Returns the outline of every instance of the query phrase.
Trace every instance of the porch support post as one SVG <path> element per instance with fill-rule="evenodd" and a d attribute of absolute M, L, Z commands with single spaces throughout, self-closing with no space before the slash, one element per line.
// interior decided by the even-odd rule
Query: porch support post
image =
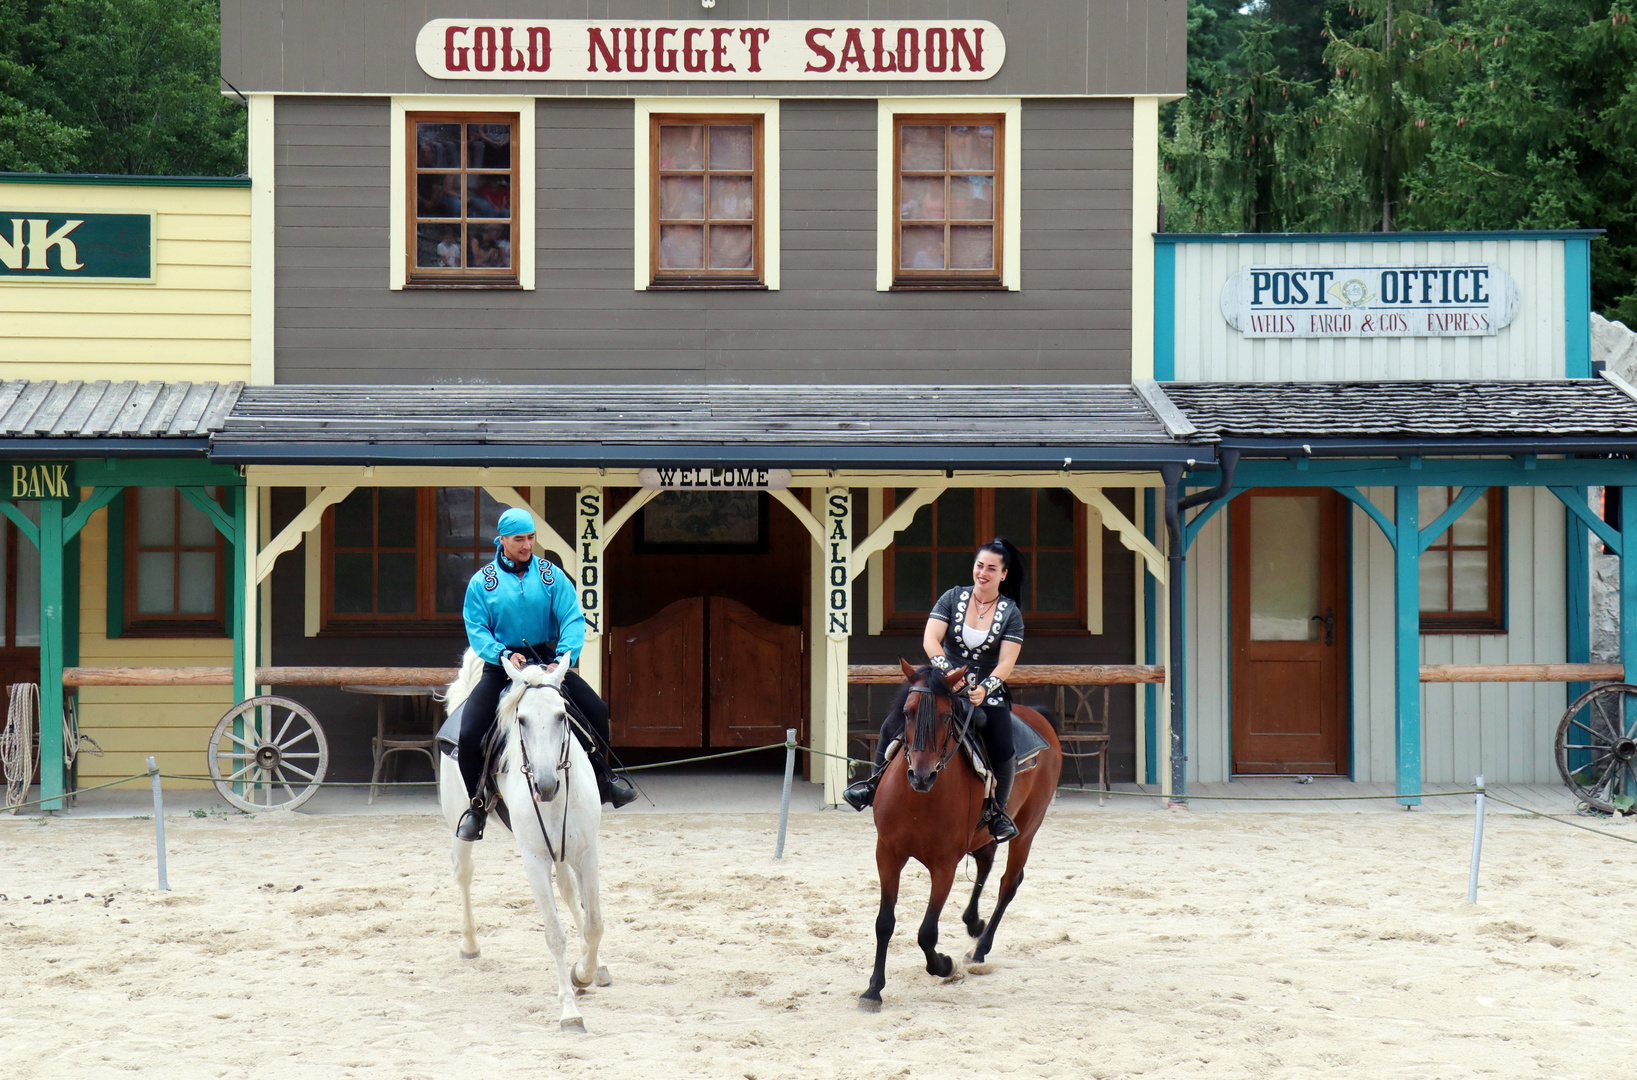
<path fill-rule="evenodd" d="M 824 758 L 823 770 L 826 804 L 838 804 L 847 782 L 846 762 L 848 715 L 848 647 L 852 626 L 852 503 L 850 489 L 843 487 L 831 487 L 825 490 L 822 520 L 825 526 L 824 560 L 826 573 L 824 592 L 826 709 L 822 747 L 829 756 Z"/>
<path fill-rule="evenodd" d="M 588 486 L 580 489 L 576 502 L 576 556 L 580 603 L 586 617 L 586 640 L 579 662 L 579 674 L 593 689 L 606 697 L 602 676 L 603 600 L 605 585 L 601 579 L 603 546 L 603 489 Z"/>
<path fill-rule="evenodd" d="M 1185 644 L 1184 597 L 1186 548 L 1179 506 L 1182 469 L 1176 465 L 1162 466 L 1168 561 L 1166 579 L 1168 598 L 1163 633 L 1167 652 L 1166 683 L 1168 706 L 1167 742 L 1170 753 L 1169 790 L 1165 792 L 1168 806 L 1185 806 L 1187 789 L 1186 766 Z"/>
<path fill-rule="evenodd" d="M 1566 587 L 1567 593 L 1567 661 L 1572 664 L 1590 662 L 1590 534 L 1584 523 L 1573 513 L 1566 513 L 1567 547 Z M 1565 707 L 1591 687 L 1587 682 L 1567 683 Z M 1584 488 L 1575 488 L 1576 498 L 1585 504 L 1587 492 Z M 1572 762 L 1578 766 L 1584 762 Z"/>
<path fill-rule="evenodd" d="M 43 810 L 62 810 L 65 779 L 63 755 L 63 727 L 64 694 L 62 681 L 65 639 L 64 572 L 64 551 L 66 540 L 64 533 L 63 501 L 45 498 L 39 502 L 38 550 L 40 578 L 40 677 L 39 700 L 40 794 Z"/>
<path fill-rule="evenodd" d="M 1422 780 L 1419 600 L 1419 557 L 1421 549 L 1418 522 L 1418 486 L 1413 486 L 1395 486 L 1394 540 L 1396 763 L 1396 789 L 1399 803 L 1407 807 L 1420 804 L 1421 799 L 1413 794 L 1422 790 Z"/>
<path fill-rule="evenodd" d="M 1621 546 L 1619 584 L 1619 639 L 1620 659 L 1625 669 L 1624 680 L 1629 684 L 1637 675 L 1637 568 L 1628 568 L 1626 553 L 1634 550 L 1633 544 L 1637 542 L 1637 487 L 1626 486 L 1621 488 Z M 1627 697 L 1627 721 L 1634 705 Z"/>
<path fill-rule="evenodd" d="M 258 612 L 260 588 L 257 572 L 260 498 L 259 489 L 247 486 L 232 488 L 236 551 L 238 555 L 234 582 L 241 604 L 234 632 L 234 675 L 236 698 L 239 702 L 256 695 L 255 660 L 259 653 L 258 643 L 260 619 Z"/>

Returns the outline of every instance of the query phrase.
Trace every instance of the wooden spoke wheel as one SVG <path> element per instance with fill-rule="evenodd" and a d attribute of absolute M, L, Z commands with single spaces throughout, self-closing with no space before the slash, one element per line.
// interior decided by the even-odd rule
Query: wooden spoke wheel
<path fill-rule="evenodd" d="M 328 766 L 328 744 L 316 717 L 301 704 L 280 696 L 256 696 L 237 705 L 221 718 L 211 736 L 208 749 L 208 769 L 221 796 L 234 806 L 246 812 L 297 809 L 318 791 Z"/>
<path fill-rule="evenodd" d="M 1572 702 L 1560 722 L 1555 741 L 1555 755 L 1561 775 L 1578 800 L 1589 807 L 1606 813 L 1631 812 L 1637 792 L 1637 684 L 1613 683 L 1595 687 Z"/>

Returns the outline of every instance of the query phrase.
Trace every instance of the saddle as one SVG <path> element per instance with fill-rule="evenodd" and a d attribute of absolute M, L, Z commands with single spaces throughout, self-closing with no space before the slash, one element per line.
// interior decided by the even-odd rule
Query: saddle
<path fill-rule="evenodd" d="M 1046 740 L 1014 711 L 1009 715 L 1012 726 L 1016 774 L 1027 771 L 1039 765 L 1039 754 L 1047 745 Z M 979 776 L 985 779 L 986 784 L 992 785 L 991 769 L 988 762 L 985 741 L 978 732 L 984 718 L 980 711 L 974 724 L 969 727 L 963 738 L 962 745 Z"/>
<path fill-rule="evenodd" d="M 498 814 L 503 825 L 510 831 L 511 826 L 508 808 L 500 797 L 494 781 L 495 774 L 492 765 L 500 752 L 499 725 L 495 724 L 490 730 L 483 744 L 484 759 L 492 764 L 485 772 L 481 794 L 485 811 Z M 440 753 L 458 762 L 459 735 L 466 702 L 461 702 L 447 717 L 436 733 L 435 742 Z"/>

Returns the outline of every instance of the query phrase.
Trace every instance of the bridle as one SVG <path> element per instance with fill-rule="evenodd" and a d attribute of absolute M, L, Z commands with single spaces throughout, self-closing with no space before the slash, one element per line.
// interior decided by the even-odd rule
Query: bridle
<path fill-rule="evenodd" d="M 958 750 L 970 725 L 973 713 L 970 701 L 965 702 L 967 707 L 960 711 L 959 724 L 954 721 L 957 701 L 953 692 L 950 697 L 952 720 L 946 731 L 943 742 L 939 747 L 941 754 L 932 771 L 934 777 L 942 772 Z M 932 694 L 934 702 L 934 723 L 937 719 L 935 706 L 936 692 L 929 686 L 911 685 L 907 691 L 903 709 L 906 722 L 906 736 L 905 759 L 907 764 L 908 759 L 907 730 L 910 717 L 908 706 L 910 699 L 916 694 Z"/>
<path fill-rule="evenodd" d="M 516 718 L 519 743 L 523 761 L 521 771 L 530 786 L 530 801 L 553 863 L 559 860 L 543 821 L 535 786 L 535 773 L 528 754 L 527 740 L 524 736 L 525 722 L 520 709 Z M 559 842 L 566 856 L 566 832 L 569 807 L 567 789 L 569 785 L 570 755 L 570 743 L 573 738 L 566 697 L 557 689 L 558 696 L 565 702 L 561 715 L 561 722 L 564 729 L 559 759 L 555 771 L 562 774 L 565 801 L 562 830 Z M 546 688 L 557 690 L 553 687 L 526 685 L 523 691 Z M 517 704 L 521 707 L 521 696 Z"/>

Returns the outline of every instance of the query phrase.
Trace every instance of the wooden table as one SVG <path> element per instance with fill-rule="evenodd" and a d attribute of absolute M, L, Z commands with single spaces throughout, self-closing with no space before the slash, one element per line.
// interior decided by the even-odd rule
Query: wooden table
<path fill-rule="evenodd" d="M 372 772 L 368 803 L 372 805 L 380 783 L 385 761 L 389 755 L 400 751 L 421 752 L 429 758 L 435 780 L 438 774 L 438 764 L 434 738 L 443 713 L 439 696 L 445 685 L 427 686 L 367 685 L 348 684 L 340 688 L 346 692 L 374 696 L 377 700 L 377 731 L 372 743 Z M 401 732 L 388 735 L 386 723 L 388 701 L 392 698 L 405 698 L 410 713 L 416 720 L 425 722 L 424 738 Z"/>

